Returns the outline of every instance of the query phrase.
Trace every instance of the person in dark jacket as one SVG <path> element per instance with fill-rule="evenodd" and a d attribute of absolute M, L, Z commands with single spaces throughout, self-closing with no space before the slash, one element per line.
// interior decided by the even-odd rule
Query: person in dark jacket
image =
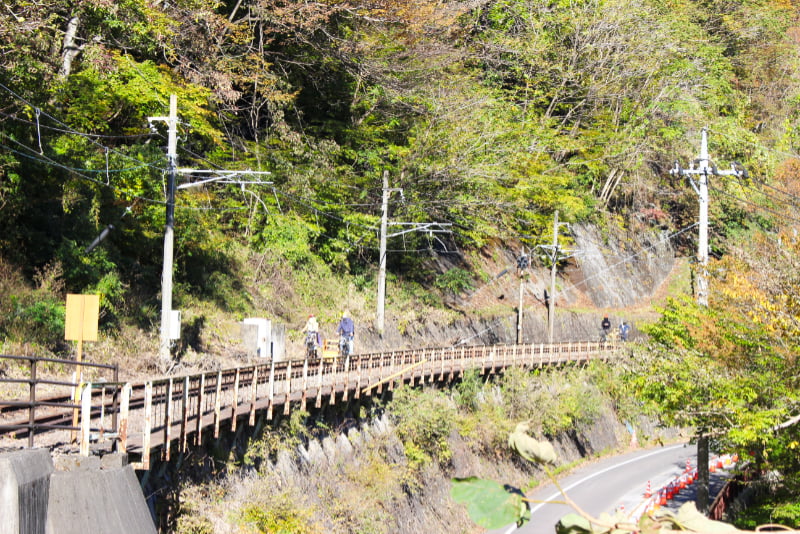
<path fill-rule="evenodd" d="M 340 349 L 344 349 L 345 343 L 347 347 L 347 354 L 352 354 L 354 347 L 354 323 L 348 312 L 344 311 L 339 324 L 337 328 L 337 332 L 340 336 Z"/>
<path fill-rule="evenodd" d="M 605 342 L 608 338 L 608 334 L 610 333 L 611 327 L 611 323 L 607 315 L 605 315 L 601 323 L 602 334 L 601 335 L 601 341 Z"/>

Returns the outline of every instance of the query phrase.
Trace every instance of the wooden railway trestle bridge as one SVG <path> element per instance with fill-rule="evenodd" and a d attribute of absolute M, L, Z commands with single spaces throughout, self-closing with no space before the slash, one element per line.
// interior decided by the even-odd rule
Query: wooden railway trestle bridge
<path fill-rule="evenodd" d="M 263 413 L 270 421 L 277 409 L 288 415 L 293 403 L 299 403 L 301 410 L 311 401 L 318 409 L 325 400 L 331 405 L 393 389 L 398 384 L 444 383 L 463 376 L 465 371 L 476 370 L 482 374 L 492 374 L 512 366 L 535 368 L 599 359 L 606 360 L 621 355 L 621 345 L 616 343 L 571 342 L 552 344 L 502 345 L 412 349 L 311 360 L 271 361 L 230 369 L 177 377 L 167 377 L 137 383 L 102 380 L 93 382 L 45 382 L 71 386 L 71 391 L 62 397 L 51 397 L 43 401 L 36 398 L 35 358 L 12 356 L 0 357 L 31 361 L 31 380 L 0 380 L 30 383 L 30 401 L 0 401 L 0 411 L 15 411 L 19 418 L 7 425 L 8 416 L 0 422 L 0 436 L 28 437 L 28 447 L 34 446 L 34 435 L 55 432 L 70 433 L 84 455 L 90 454 L 90 444 L 102 445 L 141 459 L 133 464 L 139 469 L 150 469 L 151 453 L 160 452 L 163 459 L 168 461 L 173 448 L 183 452 L 191 445 L 199 445 L 208 432 L 219 438 L 221 424 L 229 424 L 233 433 L 246 417 L 247 425 L 255 425 L 257 413 Z M 62 413 L 62 421 L 53 422 L 53 411 Z M 46 411 L 50 420 L 43 424 L 39 419 Z M 47 360 L 51 362 L 74 363 L 63 360 Z"/>

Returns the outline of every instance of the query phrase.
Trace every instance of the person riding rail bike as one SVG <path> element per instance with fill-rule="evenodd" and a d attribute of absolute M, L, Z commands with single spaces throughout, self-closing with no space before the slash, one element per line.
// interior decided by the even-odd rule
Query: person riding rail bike
<path fill-rule="evenodd" d="M 349 316 L 348 312 L 344 311 L 339 324 L 337 328 L 337 332 L 340 336 L 339 346 L 341 355 L 346 356 L 353 353 L 354 339 L 354 322 Z"/>
<path fill-rule="evenodd" d="M 307 322 L 304 328 L 305 336 L 305 340 L 306 356 L 309 358 L 313 358 L 317 357 L 319 348 L 321 344 L 319 333 L 319 326 L 315 317 L 312 313 L 308 318 Z"/>

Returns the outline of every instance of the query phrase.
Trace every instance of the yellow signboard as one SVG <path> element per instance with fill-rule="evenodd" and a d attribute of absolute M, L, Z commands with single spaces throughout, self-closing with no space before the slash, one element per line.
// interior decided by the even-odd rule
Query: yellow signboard
<path fill-rule="evenodd" d="M 66 304 L 65 340 L 82 341 L 97 341 L 98 326 L 99 318 L 99 295 L 89 295 L 67 294 Z"/>

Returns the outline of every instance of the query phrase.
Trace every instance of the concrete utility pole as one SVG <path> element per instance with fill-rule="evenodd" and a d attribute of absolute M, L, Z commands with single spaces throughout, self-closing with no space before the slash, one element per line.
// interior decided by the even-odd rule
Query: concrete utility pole
<path fill-rule="evenodd" d="M 697 278 L 697 292 L 696 297 L 699 305 L 708 306 L 708 275 L 707 268 L 709 253 L 708 226 L 708 208 L 709 204 L 708 183 L 708 175 L 711 174 L 716 176 L 727 175 L 742 177 L 747 177 L 747 171 L 733 164 L 730 170 L 718 170 L 711 162 L 708 155 L 707 128 L 703 128 L 701 136 L 700 157 L 691 163 L 689 169 L 684 169 L 676 162 L 670 174 L 689 177 L 692 186 L 698 194 L 699 202 L 699 226 L 697 262 L 699 266 Z M 698 181 L 693 180 L 692 175 L 698 175 Z"/>
<path fill-rule="evenodd" d="M 530 260 L 523 247 L 522 252 L 517 261 L 517 266 L 520 278 L 519 285 L 519 298 L 518 309 L 517 332 L 516 342 L 518 345 L 523 343 L 523 310 L 524 284 L 527 274 L 527 269 L 530 263 Z"/>
<path fill-rule="evenodd" d="M 177 95 L 170 95 L 169 117 L 150 117 L 148 122 L 159 121 L 166 121 L 168 129 L 168 145 L 167 149 L 168 165 L 168 175 L 165 232 L 162 280 L 162 304 L 159 355 L 163 365 L 171 361 L 170 344 L 170 334 L 172 307 L 172 285 L 173 263 L 174 226 L 175 183 L 177 164 Z"/>
<path fill-rule="evenodd" d="M 165 117 L 149 117 L 148 122 L 161 121 L 166 122 L 168 130 L 168 145 L 167 149 L 168 169 L 167 197 L 162 279 L 162 304 L 160 333 L 159 356 L 163 365 L 171 364 L 171 340 L 178 337 L 172 333 L 175 322 L 179 322 L 179 317 L 172 309 L 173 270 L 174 256 L 174 217 L 176 182 L 177 172 L 197 174 L 210 172 L 219 175 L 199 182 L 183 184 L 176 188 L 182 189 L 211 182 L 268 184 L 270 182 L 245 182 L 232 180 L 233 175 L 243 174 L 256 175 L 271 174 L 268 172 L 215 170 L 211 171 L 186 169 L 177 170 L 177 95 L 170 95 L 169 116 Z"/>
<path fill-rule="evenodd" d="M 555 287 L 557 266 L 557 262 L 563 259 L 569 258 L 572 254 L 561 254 L 559 249 L 558 240 L 558 231 L 560 226 L 568 226 L 568 223 L 560 223 L 558 217 L 560 213 L 556 210 L 554 214 L 553 235 L 553 245 L 538 245 L 538 247 L 546 250 L 551 263 L 550 295 L 548 301 L 548 342 L 553 344 L 555 292 Z"/>
<path fill-rule="evenodd" d="M 382 178 L 382 210 L 379 241 L 379 261 L 377 307 L 375 328 L 382 336 L 385 325 L 386 266 L 387 252 L 386 254 L 387 238 L 396 236 L 415 231 L 426 231 L 430 234 L 450 232 L 443 227 L 450 227 L 450 223 L 420 223 L 388 222 L 388 205 L 390 194 L 398 191 L 403 199 L 403 188 L 389 188 L 388 181 L 388 171 L 384 171 Z M 412 227 L 387 235 L 389 225 L 402 226 L 410 226 Z"/>
<path fill-rule="evenodd" d="M 708 206 L 709 202 L 708 187 L 708 175 L 731 175 L 741 177 L 748 177 L 747 171 L 734 163 L 730 170 L 720 171 L 711 162 L 708 155 L 707 128 L 702 128 L 699 158 L 691 163 L 689 169 L 684 169 L 676 162 L 671 174 L 689 177 L 692 186 L 698 194 L 699 200 L 699 227 L 697 261 L 699 265 L 697 280 L 697 303 L 703 306 L 708 306 L 708 277 L 707 266 L 709 253 L 708 248 Z M 707 511 L 709 503 L 709 481 L 708 474 L 709 452 L 709 437 L 701 428 L 697 436 L 697 469 L 700 476 L 698 481 L 696 502 L 698 510 L 703 513 Z M 698 174 L 698 182 L 691 177 Z"/>
<path fill-rule="evenodd" d="M 553 239 L 552 252 L 553 250 L 551 270 L 551 294 L 548 309 L 548 343 L 553 344 L 554 317 L 555 293 L 556 270 L 558 255 L 558 230 L 559 226 L 558 219 L 558 210 L 556 210 L 554 214 Z"/>
<path fill-rule="evenodd" d="M 402 195 L 402 188 L 396 188 L 390 189 L 388 186 L 388 171 L 384 171 L 382 177 L 382 212 L 380 228 L 379 247 L 379 264 L 377 301 L 376 328 L 379 334 L 382 335 L 384 330 L 385 291 L 386 269 L 386 253 L 387 239 L 388 217 L 388 203 L 391 192 L 398 192 Z"/>

